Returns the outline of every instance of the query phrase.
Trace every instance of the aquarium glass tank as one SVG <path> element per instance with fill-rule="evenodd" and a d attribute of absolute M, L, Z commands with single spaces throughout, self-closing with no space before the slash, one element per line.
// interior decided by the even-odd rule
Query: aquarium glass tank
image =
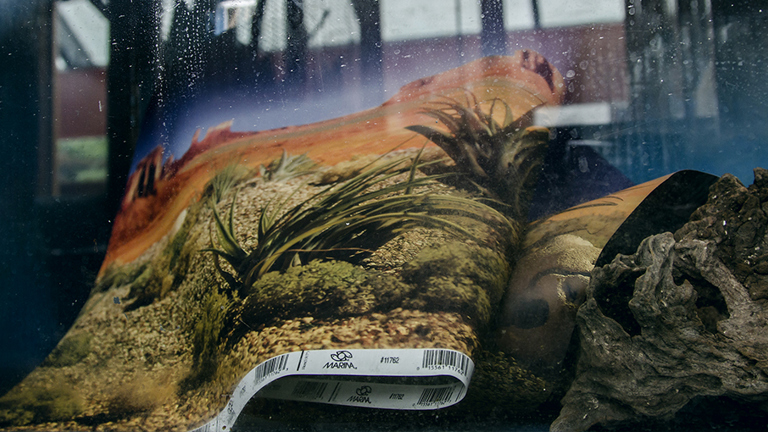
<path fill-rule="evenodd" d="M 423 430 L 757 430 L 768 422 L 768 190 L 768 1 L 695 0 L 34 0 L 0 2 L 0 126 L 4 130 L 0 217 L 0 430 L 102 431 Z"/>

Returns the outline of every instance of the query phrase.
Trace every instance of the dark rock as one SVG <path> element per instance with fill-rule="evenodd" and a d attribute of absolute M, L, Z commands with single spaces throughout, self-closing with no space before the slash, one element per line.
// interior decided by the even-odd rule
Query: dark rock
<path fill-rule="evenodd" d="M 564 398 L 562 411 L 550 429 L 554 431 L 583 431 L 595 426 L 607 428 L 680 421 L 681 416 L 694 419 L 711 413 L 712 407 L 727 406 L 729 414 L 768 417 L 768 276 L 768 246 L 767 227 L 768 171 L 757 169 L 755 184 L 748 189 L 731 176 L 726 175 L 711 187 L 708 202 L 692 214 L 691 221 L 673 235 L 666 233 L 646 238 L 633 256 L 617 256 L 612 263 L 594 270 L 587 292 L 587 300 L 578 312 L 579 356 L 575 380 Z M 696 412 L 706 405 L 708 412 Z"/>
<path fill-rule="evenodd" d="M 755 170 L 755 183 L 747 189 L 732 175 L 724 175 L 710 190 L 708 202 L 694 212 L 689 223 L 674 234 L 676 239 L 693 239 L 712 240 L 717 250 L 716 255 L 733 273 L 737 280 L 747 288 L 752 299 L 768 307 L 768 238 L 767 234 L 768 226 L 768 171 L 759 168 Z"/>

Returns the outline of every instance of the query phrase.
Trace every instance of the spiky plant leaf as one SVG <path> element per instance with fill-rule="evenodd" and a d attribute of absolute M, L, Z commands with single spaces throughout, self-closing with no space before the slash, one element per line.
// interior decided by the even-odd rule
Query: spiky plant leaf
<path fill-rule="evenodd" d="M 260 165 L 260 172 L 265 181 L 283 181 L 307 174 L 313 171 L 317 164 L 304 154 L 297 156 L 288 155 L 287 151 L 284 148 L 281 157 L 273 161 L 267 166 Z"/>
<path fill-rule="evenodd" d="M 437 175 L 415 178 L 415 165 L 422 166 L 416 159 L 410 167 L 404 165 L 404 158 L 370 166 L 355 177 L 342 184 L 326 188 L 307 200 L 286 209 L 289 199 L 271 203 L 262 210 L 257 231 L 257 245 L 244 259 L 230 237 L 232 229 L 220 228 L 219 240 L 224 250 L 209 250 L 217 256 L 234 260 L 233 266 L 238 274 L 243 287 L 249 287 L 268 271 L 284 269 L 316 259 L 357 260 L 363 254 L 371 252 L 404 232 L 420 227 L 440 229 L 456 236 L 475 238 L 472 233 L 452 219 L 462 217 L 484 222 L 499 230 L 516 231 L 516 225 L 499 212 L 479 201 L 461 197 L 419 193 L 414 191 L 430 185 L 445 175 Z M 393 183 L 387 181 L 405 172 L 409 173 L 407 180 Z M 218 227 L 225 226 L 214 212 Z"/>
<path fill-rule="evenodd" d="M 224 224 L 215 206 L 213 206 L 214 220 L 218 241 L 223 250 L 218 250 L 213 248 L 205 249 L 205 251 L 213 252 L 225 259 L 235 268 L 239 267 L 248 254 L 244 251 L 235 237 L 233 219 L 235 197 L 233 201 L 229 214 L 228 225 Z"/>
<path fill-rule="evenodd" d="M 205 188 L 206 192 L 213 200 L 215 205 L 221 201 L 225 195 L 231 191 L 235 184 L 236 184 L 248 175 L 248 169 L 242 166 L 233 163 L 226 166 L 218 171 L 208 183 Z"/>
<path fill-rule="evenodd" d="M 486 111 L 473 93 L 465 90 L 466 103 L 462 104 L 455 99 L 446 97 L 434 103 L 434 108 L 426 108 L 422 113 L 437 120 L 447 128 L 448 132 L 427 126 L 417 125 L 408 126 L 407 129 L 422 135 L 439 146 L 469 175 L 471 183 L 477 185 L 479 190 L 508 204 L 509 214 L 516 219 L 524 219 L 527 208 L 527 193 L 523 189 L 531 187 L 543 158 L 543 149 L 548 140 L 548 131 L 543 128 L 528 128 L 532 121 L 533 109 L 515 119 L 508 103 L 498 98 L 489 101 L 490 106 Z M 497 103 L 504 107 L 504 118 L 501 124 L 493 117 Z"/>
<path fill-rule="evenodd" d="M 225 223 L 218 211 L 217 205 L 222 199 L 247 173 L 246 169 L 236 164 L 231 164 L 218 171 L 206 186 L 205 190 L 209 200 L 208 203 L 212 210 L 214 218 L 213 223 L 222 250 L 215 249 L 212 244 L 210 248 L 204 250 L 212 252 L 228 261 L 235 268 L 240 265 L 247 255 L 240 245 L 235 236 L 234 229 L 234 215 L 237 192 L 236 191 Z M 218 260 L 216 264 L 218 267 Z"/>

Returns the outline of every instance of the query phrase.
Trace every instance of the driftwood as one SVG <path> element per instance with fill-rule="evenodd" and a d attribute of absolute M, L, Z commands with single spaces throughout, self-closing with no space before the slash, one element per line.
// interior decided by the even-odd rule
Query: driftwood
<path fill-rule="evenodd" d="M 755 169 L 755 183 L 747 189 L 732 176 L 726 175 L 711 187 L 707 203 L 694 212 L 689 222 L 674 234 L 666 233 L 646 238 L 633 256 L 618 255 L 611 263 L 593 271 L 585 303 L 578 312 L 579 356 L 575 380 L 564 398 L 560 415 L 551 426 L 552 431 L 583 431 L 595 426 L 616 427 L 678 423 L 689 425 L 697 421 L 744 422 L 768 417 L 768 249 L 768 170 Z"/>

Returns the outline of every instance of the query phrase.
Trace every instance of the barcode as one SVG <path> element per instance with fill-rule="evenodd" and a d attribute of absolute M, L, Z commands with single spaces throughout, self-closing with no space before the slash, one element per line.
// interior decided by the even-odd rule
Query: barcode
<path fill-rule="evenodd" d="M 270 374 L 279 372 L 286 369 L 287 364 L 288 360 L 289 354 L 284 354 L 277 357 L 275 357 L 267 361 L 256 367 L 255 372 L 254 382 L 258 383 Z"/>
<path fill-rule="evenodd" d="M 429 405 L 442 403 L 446 403 L 451 401 L 453 394 L 453 387 L 443 387 L 439 388 L 429 388 L 424 390 L 421 395 L 416 405 Z"/>
<path fill-rule="evenodd" d="M 292 396 L 303 399 L 322 399 L 322 396 L 327 386 L 327 382 L 307 381 L 301 381 L 297 383 L 292 392 Z"/>
<path fill-rule="evenodd" d="M 440 350 L 425 350 L 423 356 L 422 367 L 436 369 L 444 366 L 453 367 L 460 373 L 465 376 L 468 374 L 469 358 L 465 355 L 456 351 L 438 349 Z"/>

